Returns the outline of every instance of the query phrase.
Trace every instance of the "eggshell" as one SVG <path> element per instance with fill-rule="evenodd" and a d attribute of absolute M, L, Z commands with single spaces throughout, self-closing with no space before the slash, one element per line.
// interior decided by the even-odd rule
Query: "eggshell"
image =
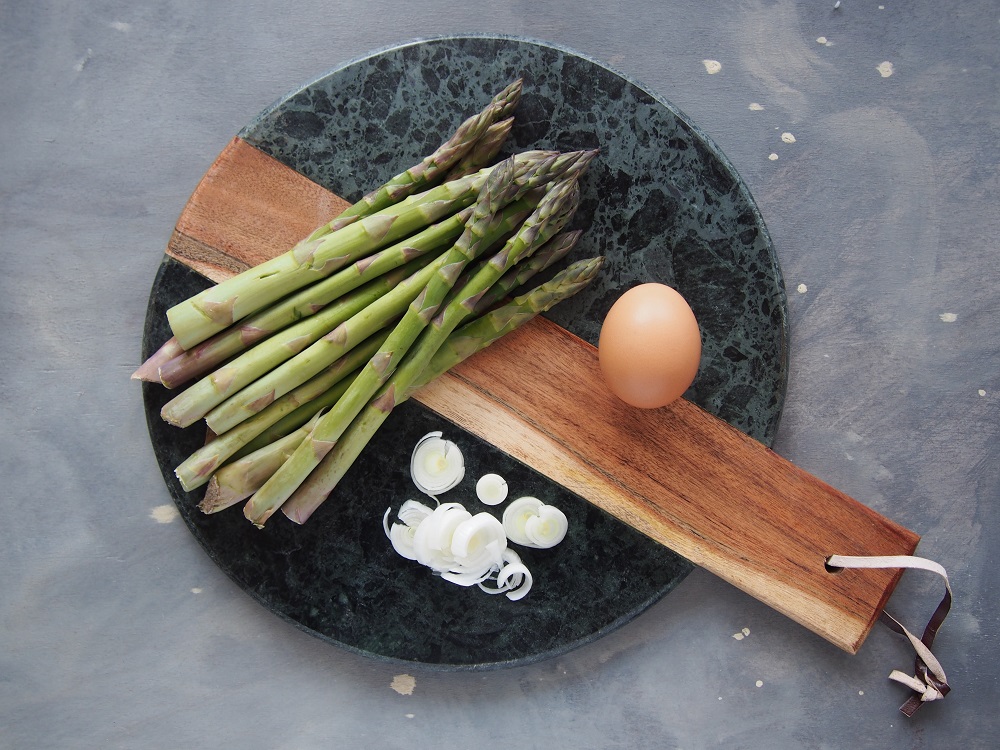
<path fill-rule="evenodd" d="M 604 377 L 611 391 L 628 404 L 642 408 L 656 408 L 664 406 L 679 398 L 692 384 L 699 368 L 702 344 L 699 326 L 692 310 L 682 295 L 669 286 L 658 283 L 645 283 L 629 289 L 614 304 L 604 320 L 599 337 L 599 362 Z"/>

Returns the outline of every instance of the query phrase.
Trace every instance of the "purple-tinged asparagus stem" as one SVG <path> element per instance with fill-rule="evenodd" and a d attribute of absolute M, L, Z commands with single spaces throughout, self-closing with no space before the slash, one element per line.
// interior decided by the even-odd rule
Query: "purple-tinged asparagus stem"
<path fill-rule="evenodd" d="M 159 379 L 167 388 L 175 388 L 207 372 L 274 333 L 320 311 L 354 289 L 417 258 L 446 250 L 464 228 L 464 223 L 471 214 L 470 207 L 398 243 L 359 260 L 329 277 L 308 286 L 174 357 L 159 367 Z"/>
<path fill-rule="evenodd" d="M 175 469 L 175 474 L 186 492 L 206 484 L 211 474 L 248 443 L 284 417 L 304 405 L 308 404 L 321 397 L 336 392 L 339 384 L 341 393 L 345 390 L 353 374 L 378 351 L 388 332 L 384 332 L 369 339 L 353 349 L 316 376 L 274 402 L 250 419 L 246 420 L 231 430 L 217 435 L 192 454 Z"/>

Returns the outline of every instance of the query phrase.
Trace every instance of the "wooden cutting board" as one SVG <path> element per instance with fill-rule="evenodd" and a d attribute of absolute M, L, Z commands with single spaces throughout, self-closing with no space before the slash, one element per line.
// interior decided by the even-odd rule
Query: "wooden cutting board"
<path fill-rule="evenodd" d="M 421 403 L 537 470 L 660 543 L 781 612 L 850 653 L 858 651 L 902 574 L 900 570 L 826 570 L 828 555 L 908 555 L 916 549 L 919 537 L 800 469 L 751 438 L 684 399 L 659 410 L 638 410 L 621 403 L 605 388 L 593 346 L 540 317 L 450 371 L 414 396 Z M 179 219 L 166 253 L 217 282 L 282 252 L 347 206 L 345 201 L 237 138 L 226 147 L 201 181 Z"/>

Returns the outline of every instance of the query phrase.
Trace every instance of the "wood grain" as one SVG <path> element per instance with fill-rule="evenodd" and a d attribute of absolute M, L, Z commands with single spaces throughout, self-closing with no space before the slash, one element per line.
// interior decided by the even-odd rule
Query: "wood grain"
<path fill-rule="evenodd" d="M 348 207 L 350 203 L 235 137 L 226 147 L 199 183 L 177 222 L 166 252 L 214 281 L 219 281 L 280 254 L 318 227 Z"/>
<path fill-rule="evenodd" d="M 860 555 L 912 554 L 919 537 L 800 469 L 751 438 L 683 399 L 656 411 L 636 409 L 623 404 L 604 387 L 595 348 L 547 320 L 538 319 L 450 371 L 417 394 L 420 401 L 639 530 L 852 653 L 858 650 L 900 576 L 900 571 L 828 572 L 824 560 L 836 550 L 849 549 Z M 510 376 L 531 371 L 532 378 Z"/>
<path fill-rule="evenodd" d="M 547 320 L 539 319 L 474 356 L 416 394 L 418 401 L 529 465 L 613 515 L 853 654 L 860 648 L 902 572 L 869 569 L 828 573 L 823 562 L 829 554 L 888 555 L 913 553 L 919 537 L 798 468 L 762 445 L 685 400 L 657 410 L 638 410 L 621 403 L 604 387 L 593 347 Z M 179 220 L 167 253 L 217 280 L 274 256 L 343 209 L 346 202 L 241 141 L 234 138 L 202 180 Z"/>

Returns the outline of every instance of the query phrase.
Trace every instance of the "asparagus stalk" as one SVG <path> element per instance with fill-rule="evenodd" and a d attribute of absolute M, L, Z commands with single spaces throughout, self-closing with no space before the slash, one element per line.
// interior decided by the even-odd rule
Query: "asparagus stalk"
<path fill-rule="evenodd" d="M 408 398 L 407 393 L 419 379 L 434 355 L 448 337 L 469 314 L 483 294 L 514 264 L 522 257 L 527 257 L 565 226 L 572 217 L 579 199 L 576 176 L 553 186 L 521 228 L 488 263 L 484 264 L 428 324 L 413 347 L 406 353 L 399 366 L 371 402 L 367 411 L 358 418 L 366 426 L 358 428 L 369 436 L 359 445 L 349 445 L 346 449 L 338 442 L 326 456 L 319 457 L 317 465 L 329 458 L 331 469 L 325 472 L 316 467 L 308 476 L 320 472 L 319 477 L 311 482 L 307 476 L 289 498 L 295 502 L 290 511 L 282 511 L 294 519 L 308 514 L 330 493 L 342 474 L 356 459 L 357 455 L 395 406 Z"/>
<path fill-rule="evenodd" d="M 224 466 L 212 475 L 204 497 L 198 507 L 203 512 L 207 514 L 218 512 L 237 503 L 253 494 L 281 465 L 294 451 L 311 430 L 319 417 L 318 412 L 312 420 L 291 433 L 267 444 L 245 457 Z"/>
<path fill-rule="evenodd" d="M 478 149 L 481 142 L 497 121 L 503 121 L 516 108 L 521 96 L 523 81 L 519 78 L 497 94 L 483 110 L 462 123 L 451 137 L 418 164 L 404 171 L 345 211 L 341 216 L 366 215 L 397 203 L 401 199 L 445 176 L 448 170 L 474 149 Z M 478 170 L 478 167 L 465 173 L 469 174 Z"/>
<path fill-rule="evenodd" d="M 306 287 L 174 357 L 159 366 L 159 381 L 168 388 L 176 388 L 193 378 L 204 374 L 231 357 L 279 330 L 319 311 L 348 292 L 416 258 L 445 249 L 459 236 L 472 210 L 467 208 L 403 241 L 357 261 L 333 275 Z"/>
<path fill-rule="evenodd" d="M 505 275 L 515 270 L 522 259 L 530 259 L 537 249 L 543 246 L 571 220 L 579 203 L 579 190 L 576 176 L 555 184 L 541 201 L 532 215 L 502 249 L 476 270 L 464 285 L 453 295 L 448 304 L 435 316 L 420 342 L 420 355 L 411 360 L 413 367 L 419 362 L 426 363 L 450 332 L 476 309 L 482 300 Z"/>
<path fill-rule="evenodd" d="M 161 408 L 161 418 L 176 426 L 187 427 L 208 414 L 215 407 L 339 326 L 345 321 L 365 312 L 370 313 L 372 326 L 365 335 L 352 342 L 356 344 L 397 317 L 420 291 L 437 266 L 443 262 L 443 255 L 433 259 L 425 256 L 373 280 L 329 305 L 318 313 L 280 331 L 253 347 L 222 367 L 188 387 Z M 254 413 L 271 402 L 265 395 Z M 230 426 L 213 428 L 218 435 L 228 430 Z M 351 348 L 345 347 L 338 357 Z"/>
<path fill-rule="evenodd" d="M 346 263 L 379 246 L 383 239 L 400 239 L 419 227 L 457 209 L 434 205 L 459 200 L 471 203 L 478 185 L 468 194 L 458 180 L 450 180 L 451 187 L 437 192 L 425 189 L 459 160 L 495 122 L 508 118 L 520 100 L 523 84 L 519 78 L 501 91 L 483 110 L 462 123 L 450 139 L 418 164 L 397 175 L 379 189 L 367 195 L 327 224 L 321 226 L 285 254 L 249 270 L 171 308 L 167 314 L 174 335 L 183 348 L 187 349 L 238 320 L 317 278 L 327 275 Z M 407 209 L 396 212 L 397 204 L 407 195 Z M 332 238 L 348 227 L 356 228 L 346 237 Z M 417 190 L 424 190 L 422 200 L 412 200 Z M 467 175 L 473 182 L 478 175 Z"/>
<path fill-rule="evenodd" d="M 328 453 L 288 500 L 281 507 L 282 512 L 295 523 L 303 524 L 328 497 L 388 417 L 394 407 L 410 398 L 417 390 L 473 354 L 584 288 L 595 278 L 603 263 L 603 258 L 598 257 L 576 262 L 557 274 L 549 281 L 516 298 L 511 302 L 472 320 L 453 332 L 436 352 L 426 367 L 409 387 L 397 392 L 388 383 L 343 434 L 332 451 Z"/>
<path fill-rule="evenodd" d="M 434 314 L 466 264 L 479 254 L 491 229 L 496 227 L 501 206 L 517 197 L 519 187 L 514 178 L 513 160 L 505 160 L 491 173 L 466 230 L 446 256 L 445 264 L 408 308 L 402 319 L 393 330 L 380 351 L 361 370 L 337 405 L 321 418 L 313 431 L 274 475 L 250 498 L 244 509 L 245 516 L 256 525 L 262 526 L 333 447 L 339 437 L 379 388 L 392 374 L 398 363 Z M 546 168 L 551 165 L 551 159 L 540 162 Z"/>
<path fill-rule="evenodd" d="M 404 238 L 440 219 L 461 210 L 474 202 L 490 170 L 484 170 L 476 174 L 442 184 L 361 219 L 335 232 L 297 245 L 289 251 L 226 280 L 170 308 L 167 312 L 168 321 L 174 335 L 183 348 L 188 349 L 251 314 L 306 285 L 322 279 L 361 257 Z"/>
<path fill-rule="evenodd" d="M 172 332 L 183 348 L 188 349 L 235 322 L 269 305 L 287 294 L 327 276 L 355 260 L 412 234 L 418 230 L 475 202 L 480 191 L 493 167 L 487 167 L 474 174 L 451 181 L 417 194 L 328 235 L 300 243 L 287 252 L 228 279 L 170 308 L 166 313 Z M 541 155 L 554 152 L 525 152 L 514 157 L 521 172 L 531 172 Z M 561 170 L 572 170 L 572 155 L 555 155 L 556 165 Z"/>
<path fill-rule="evenodd" d="M 248 443 L 281 419 L 303 405 L 309 403 L 323 395 L 336 391 L 339 383 L 341 393 L 346 389 L 350 376 L 378 351 L 385 338 L 385 334 L 373 336 L 343 356 L 326 369 L 307 382 L 275 401 L 256 415 L 224 433 L 218 434 L 190 456 L 175 469 L 175 474 L 187 492 L 205 484 L 213 472 Z"/>
<path fill-rule="evenodd" d="M 185 351 L 176 339 L 171 337 L 155 352 L 132 374 L 131 378 L 147 382 L 159 382 L 159 368 Z"/>
<path fill-rule="evenodd" d="M 502 276 L 477 303 L 472 312 L 473 316 L 481 316 L 511 292 L 526 283 L 530 278 L 553 265 L 564 257 L 577 243 L 582 230 L 560 233 L 547 242 L 538 250 Z M 324 397 L 313 402 L 305 403 L 263 432 L 235 455 L 240 456 L 258 449 L 271 442 L 292 432 L 302 426 L 321 408 L 330 408 L 336 400 L 329 401 Z M 457 332 L 448 337 L 444 348 L 454 348 L 452 342 Z M 431 369 L 435 369 L 432 360 Z"/>
<path fill-rule="evenodd" d="M 511 117 L 495 123 L 489 127 L 474 145 L 452 168 L 446 176 L 445 180 L 457 179 L 469 175 L 490 164 L 501 150 L 513 126 L 515 118 Z"/>
<path fill-rule="evenodd" d="M 317 373 L 354 345 L 388 323 L 384 311 L 390 311 L 394 317 L 403 313 L 405 308 L 424 289 L 407 281 L 404 292 L 396 291 L 350 317 L 281 364 L 265 374 L 256 374 L 252 382 L 241 382 L 242 390 L 228 389 L 228 397 L 205 414 L 210 428 L 219 433 L 227 431 L 243 420 L 253 415 L 274 398 L 279 397 Z M 522 199 L 511 204 L 497 214 L 495 224 L 484 228 L 482 239 L 488 247 L 514 229 L 531 211 L 532 199 Z M 454 262 L 454 251 L 450 250 L 435 260 L 429 272 L 420 277 L 425 284 L 451 267 Z"/>
<path fill-rule="evenodd" d="M 582 229 L 558 234 L 542 246 L 539 250 L 507 272 L 481 297 L 472 310 L 472 315 L 480 315 L 499 302 L 510 293 L 524 284 L 537 274 L 547 269 L 565 257 L 575 246 L 582 234 Z"/>
<path fill-rule="evenodd" d="M 604 258 L 599 256 L 575 262 L 555 275 L 552 279 L 517 297 L 502 306 L 476 317 L 455 330 L 435 353 L 430 362 L 407 393 L 408 396 L 457 364 L 509 332 L 518 328 L 536 315 L 547 311 L 556 304 L 574 295 L 593 281 L 603 265 Z"/>

